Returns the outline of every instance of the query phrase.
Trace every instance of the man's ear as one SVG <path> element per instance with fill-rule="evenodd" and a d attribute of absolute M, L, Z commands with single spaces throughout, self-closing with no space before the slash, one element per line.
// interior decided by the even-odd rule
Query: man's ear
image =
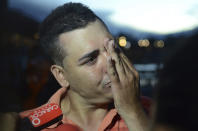
<path fill-rule="evenodd" d="M 52 65 L 51 67 L 51 71 L 54 76 L 58 82 L 61 86 L 62 87 L 68 87 L 69 85 L 69 83 L 64 75 L 64 69 L 60 66 L 56 65 Z"/>

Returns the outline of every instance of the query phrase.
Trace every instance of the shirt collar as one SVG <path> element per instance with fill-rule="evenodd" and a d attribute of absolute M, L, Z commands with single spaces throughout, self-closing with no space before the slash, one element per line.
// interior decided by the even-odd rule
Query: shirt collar
<path fill-rule="evenodd" d="M 117 109 L 111 109 L 107 114 L 103 120 L 99 128 L 99 131 L 104 130 L 111 124 L 116 115 L 118 115 L 117 111 L 115 110 Z M 46 104 L 53 103 L 58 104 L 60 106 L 61 99 L 64 94 L 65 96 L 65 94 L 67 91 L 67 89 L 63 87 L 61 88 L 54 93 L 47 103 L 41 106 L 45 106 Z M 37 109 L 36 107 L 35 109 L 29 110 L 22 112 L 19 114 L 21 117 L 22 118 L 26 117 L 33 111 Z M 61 122 L 64 124 L 64 123 L 73 124 L 71 125 L 76 125 L 75 123 L 63 116 L 63 118 Z M 55 128 L 61 123 L 57 122 L 59 123 L 56 123 L 48 127 L 48 129 L 51 128 Z"/>

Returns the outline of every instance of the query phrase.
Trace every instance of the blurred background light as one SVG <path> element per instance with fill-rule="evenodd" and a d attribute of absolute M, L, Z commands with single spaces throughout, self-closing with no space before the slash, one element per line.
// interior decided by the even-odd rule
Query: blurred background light
<path fill-rule="evenodd" d="M 121 47 L 125 47 L 127 45 L 127 41 L 125 36 L 121 36 L 120 38 L 119 36 L 119 44 Z"/>
<path fill-rule="evenodd" d="M 139 47 L 147 47 L 151 44 L 150 43 L 148 39 L 143 39 L 145 40 L 139 40 L 138 43 Z"/>
<path fill-rule="evenodd" d="M 163 48 L 165 45 L 163 40 L 158 40 L 154 42 L 154 47 L 159 48 Z"/>

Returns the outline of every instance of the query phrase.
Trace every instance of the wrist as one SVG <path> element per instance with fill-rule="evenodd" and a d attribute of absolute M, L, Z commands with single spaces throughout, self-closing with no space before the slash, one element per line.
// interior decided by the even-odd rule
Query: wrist
<path fill-rule="evenodd" d="M 137 104 L 135 107 L 126 113 L 127 112 L 123 113 L 120 114 L 122 118 L 125 122 L 130 131 L 145 131 L 145 129 L 148 129 L 148 117 L 147 117 L 142 105 L 141 104 Z"/>

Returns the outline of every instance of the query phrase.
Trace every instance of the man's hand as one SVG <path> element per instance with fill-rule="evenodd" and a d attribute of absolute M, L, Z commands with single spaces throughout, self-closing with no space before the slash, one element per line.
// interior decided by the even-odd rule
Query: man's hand
<path fill-rule="evenodd" d="M 140 95 L 139 88 L 139 77 L 138 73 L 132 65 L 125 55 L 121 52 L 116 51 L 115 44 L 113 40 L 111 40 L 108 45 L 107 50 L 109 54 L 107 67 L 107 71 L 109 76 L 111 80 L 112 92 L 113 92 L 114 102 L 115 106 L 118 111 L 118 112 L 122 114 L 122 111 L 124 111 L 124 114 L 130 112 L 134 109 L 134 106 L 139 103 L 139 93 Z"/>
<path fill-rule="evenodd" d="M 115 44 L 113 40 L 110 40 L 108 44 L 105 48 L 106 48 L 109 55 L 108 58 L 107 67 L 107 71 L 111 81 L 111 86 L 114 99 L 114 105 L 118 112 L 125 121 L 127 125 L 130 130 L 134 130 L 140 131 L 144 130 L 145 124 L 147 120 L 147 119 L 143 110 L 143 108 L 140 102 L 139 77 L 138 73 L 127 58 L 122 52 L 116 51 Z"/>

